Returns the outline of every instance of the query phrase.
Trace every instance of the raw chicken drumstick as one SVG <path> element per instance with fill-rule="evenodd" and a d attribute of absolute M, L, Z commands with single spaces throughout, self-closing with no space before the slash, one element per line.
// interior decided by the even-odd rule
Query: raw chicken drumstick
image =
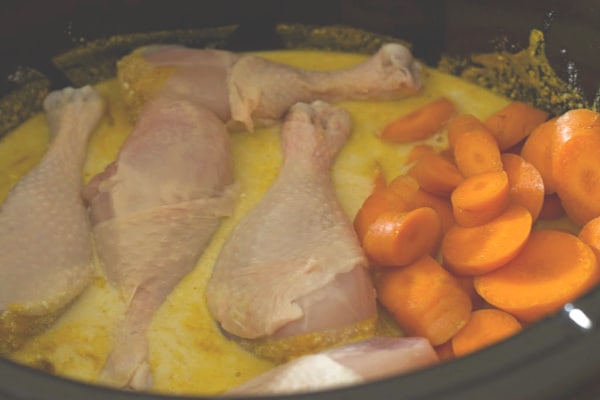
<path fill-rule="evenodd" d="M 103 100 L 90 86 L 79 89 L 68 88 L 49 94 L 44 102 L 52 140 L 48 150 L 38 165 L 20 180 L 7 196 L 0 212 L 0 354 L 14 349 L 20 345 L 28 335 L 47 327 L 70 302 L 81 293 L 90 282 L 93 273 L 91 232 L 86 209 L 81 196 L 83 183 L 82 170 L 86 155 L 88 138 L 99 120 L 103 111 Z"/>
<path fill-rule="evenodd" d="M 85 191 L 89 204 L 97 250 L 108 279 L 120 290 L 127 307 L 124 317 L 116 329 L 113 348 L 100 377 L 103 383 L 145 390 L 152 385 L 146 333 L 154 314 L 175 286 L 195 265 L 223 217 L 230 213 L 235 203 L 235 189 L 226 123 L 240 123 L 251 130 L 255 123 L 274 122 L 293 104 L 301 100 L 396 97 L 415 92 L 420 88 L 420 68 L 403 45 L 389 44 L 369 60 L 353 68 L 335 72 L 309 72 L 250 56 L 242 56 L 223 51 L 188 49 L 174 46 L 146 48 L 136 51 L 119 62 L 119 75 L 127 102 L 139 114 L 134 130 L 124 144 L 116 161 L 90 182 Z M 352 268 L 365 262 L 353 241 L 348 254 L 357 260 L 325 274 L 332 286 L 346 287 L 353 283 L 370 301 L 356 308 L 352 302 L 350 317 L 341 312 L 343 324 L 372 316 L 374 312 L 372 291 L 364 268 Z M 330 218 L 336 218 L 341 211 L 332 206 Z M 320 329 L 317 317 L 309 326 L 313 329 Z M 345 300 L 331 304 L 333 313 Z M 336 110 L 334 120 L 345 121 Z M 351 229 L 343 224 L 332 231 Z M 302 301 L 314 301 L 313 297 L 307 294 Z M 344 137 L 347 127 L 337 133 Z M 323 104 L 314 109 L 327 109 Z"/>
<path fill-rule="evenodd" d="M 368 265 L 350 221 L 338 202 L 330 176 L 330 170 L 338 152 L 345 143 L 351 131 L 350 115 L 344 110 L 317 100 L 311 104 L 299 103 L 292 107 L 284 122 L 281 133 L 284 161 L 277 178 L 258 203 L 242 220 L 230 235 L 215 264 L 206 292 L 209 308 L 225 331 L 243 338 L 253 339 L 267 336 L 279 338 L 322 332 L 336 333 L 346 328 L 354 329 L 362 323 L 376 320 L 375 295 L 367 269 Z"/>

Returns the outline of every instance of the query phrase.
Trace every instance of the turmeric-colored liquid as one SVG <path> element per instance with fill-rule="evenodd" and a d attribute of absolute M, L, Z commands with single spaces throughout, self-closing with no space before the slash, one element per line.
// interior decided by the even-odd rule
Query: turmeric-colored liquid
<path fill-rule="evenodd" d="M 167 393 L 207 395 L 217 394 L 273 367 L 273 363 L 258 358 L 221 334 L 205 305 L 204 288 L 219 250 L 230 231 L 244 214 L 257 202 L 276 176 L 281 162 L 279 126 L 250 133 L 231 133 L 236 177 L 241 186 L 242 195 L 233 216 L 224 222 L 193 271 L 181 281 L 155 316 L 149 333 L 150 353 L 154 381 L 153 390 Z M 339 103 L 351 113 L 354 126 L 352 136 L 338 157 L 333 170 L 333 181 L 343 207 L 352 219 L 370 190 L 379 167 L 388 180 L 405 171 L 404 158 L 413 145 L 391 145 L 383 142 L 377 137 L 385 125 L 395 118 L 443 95 L 451 99 L 460 110 L 484 118 L 508 103 L 506 99 L 454 77 L 429 69 L 427 73 L 425 90 L 417 96 L 397 101 L 351 101 Z M 95 383 L 110 349 L 112 328 L 124 309 L 124 304 L 98 268 L 97 279 L 48 331 L 32 339 L 9 357 L 13 360 L 60 375 Z M 20 177 L 36 165 L 48 145 L 48 132 L 44 115 L 40 114 L 32 118 L 0 141 L 0 202 Z M 87 161 L 83 173 L 84 181 L 88 180 L 113 160 L 132 127 L 126 112 L 116 79 L 95 85 L 107 102 L 107 111 L 90 141 Z M 278 51 L 258 54 L 264 57 L 308 69 L 334 69 L 346 67 L 364 60 L 364 55 L 300 51 Z M 426 142 L 441 148 L 447 143 L 443 132 Z"/>

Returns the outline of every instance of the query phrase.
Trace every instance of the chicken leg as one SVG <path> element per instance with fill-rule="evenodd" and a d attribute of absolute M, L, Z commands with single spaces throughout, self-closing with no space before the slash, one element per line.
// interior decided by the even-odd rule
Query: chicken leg
<path fill-rule="evenodd" d="M 281 132 L 284 161 L 277 179 L 254 209 L 250 211 L 229 236 L 216 262 L 206 292 L 209 308 L 225 331 L 242 338 L 253 339 L 266 337 L 281 338 L 342 329 L 359 325 L 376 317 L 375 295 L 367 269 L 368 264 L 356 237 L 351 222 L 340 206 L 331 182 L 330 169 L 337 154 L 346 141 L 351 131 L 350 115 L 344 110 L 317 100 L 310 105 L 302 103 L 293 106 L 285 120 Z"/>
<path fill-rule="evenodd" d="M 81 195 L 83 183 L 82 170 L 86 155 L 88 138 L 93 131 L 103 111 L 103 100 L 90 86 L 79 89 L 69 88 L 49 94 L 44 101 L 52 141 L 46 153 L 38 165 L 18 182 L 8 195 L 0 211 L 0 353 L 11 351 L 20 345 L 28 335 L 43 329 L 49 325 L 63 308 L 79 295 L 90 282 L 93 273 L 91 233 L 87 213 Z"/>

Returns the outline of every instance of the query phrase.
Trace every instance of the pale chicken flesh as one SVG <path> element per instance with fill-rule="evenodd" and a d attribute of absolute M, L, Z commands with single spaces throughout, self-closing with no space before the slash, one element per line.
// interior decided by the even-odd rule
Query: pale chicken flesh
<path fill-rule="evenodd" d="M 103 113 L 103 102 L 99 94 L 89 86 L 78 89 L 69 88 L 49 94 L 44 102 L 51 138 L 49 148 L 38 165 L 18 182 L 8 195 L 0 211 L 0 352 L 11 350 L 28 333 L 28 328 L 37 329 L 41 328 L 35 321 L 48 322 L 87 287 L 93 275 L 92 248 L 92 238 L 87 213 L 81 194 L 83 184 L 82 171 L 87 152 L 87 141 Z M 19 326 L 19 322 L 29 322 L 27 329 Z M 10 338 L 14 333 L 22 337 Z"/>
<path fill-rule="evenodd" d="M 437 354 L 427 339 L 415 337 L 398 338 L 388 337 L 375 337 L 366 340 L 335 348 L 318 353 L 300 357 L 272 369 L 230 390 L 225 394 L 238 395 L 264 395 L 287 394 L 333 389 L 377 380 L 435 365 L 439 362 Z"/>
<path fill-rule="evenodd" d="M 375 296 L 367 270 L 368 264 L 357 239 L 351 222 L 338 202 L 330 176 L 330 170 L 337 154 L 351 133 L 351 119 L 345 110 L 317 100 L 311 104 L 299 103 L 291 108 L 281 129 L 281 137 L 284 159 L 278 177 L 259 202 L 240 222 L 230 235 L 218 258 L 206 291 L 208 304 L 215 317 L 226 331 L 240 337 L 253 339 L 273 335 L 281 337 L 329 330 L 352 325 L 376 317 Z"/>

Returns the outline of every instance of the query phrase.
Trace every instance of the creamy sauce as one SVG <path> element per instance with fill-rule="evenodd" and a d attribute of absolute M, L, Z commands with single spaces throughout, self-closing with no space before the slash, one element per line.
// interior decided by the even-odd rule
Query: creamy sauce
<path fill-rule="evenodd" d="M 232 133 L 236 177 L 242 188 L 242 195 L 233 216 L 224 222 L 193 271 L 181 281 L 155 316 L 149 332 L 149 339 L 155 391 L 182 394 L 211 395 L 234 386 L 272 367 L 272 363 L 259 359 L 222 335 L 208 312 L 203 294 L 212 266 L 227 235 L 243 215 L 258 202 L 277 174 L 281 161 L 279 126 L 250 133 Z M 412 146 L 385 144 L 377 137 L 385 125 L 395 118 L 443 95 L 454 101 L 459 110 L 483 118 L 505 105 L 508 100 L 457 78 L 427 69 L 426 88 L 420 95 L 401 100 L 376 102 L 356 101 L 339 103 L 351 113 L 354 125 L 352 136 L 336 161 L 333 172 L 333 181 L 343 207 L 352 219 L 372 187 L 373 179 L 379 165 L 388 180 L 403 172 L 405 156 Z M 50 330 L 31 340 L 10 356 L 13 360 L 61 375 L 94 383 L 110 349 L 112 328 L 124 309 L 124 304 L 99 269 L 94 282 Z M 0 141 L 0 202 L 19 178 L 37 164 L 47 147 L 48 133 L 44 115 L 37 115 Z M 96 86 L 107 102 L 106 114 L 90 140 L 88 157 L 83 173 L 84 181 L 88 180 L 113 160 L 132 127 L 124 108 L 117 82 L 111 79 Z M 336 69 L 353 65 L 365 59 L 363 55 L 299 51 L 281 51 L 257 54 L 271 59 L 308 69 Z M 441 149 L 447 144 L 442 132 L 427 142 Z"/>

